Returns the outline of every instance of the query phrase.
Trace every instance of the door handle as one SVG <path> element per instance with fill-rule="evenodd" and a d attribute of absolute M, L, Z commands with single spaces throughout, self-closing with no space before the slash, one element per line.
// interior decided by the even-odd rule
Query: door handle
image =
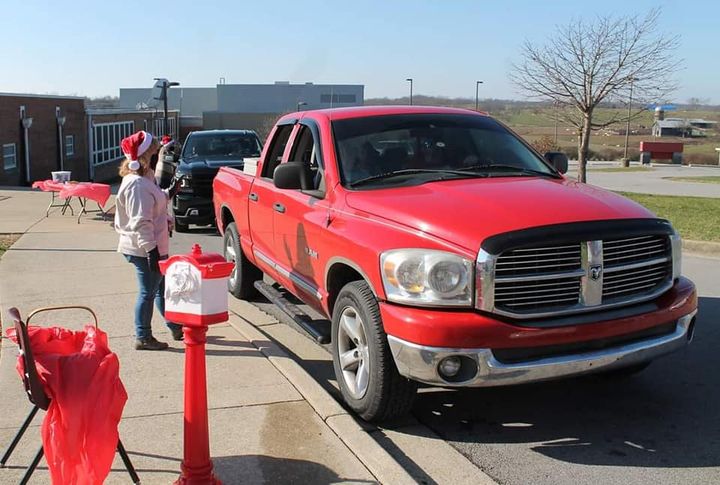
<path fill-rule="evenodd" d="M 255 193 L 250 193 L 249 195 L 249 199 L 252 201 L 258 201 L 259 198 L 257 194 Z"/>
<path fill-rule="evenodd" d="M 282 213 L 286 212 L 284 211 L 286 210 L 284 205 L 279 203 L 275 203 L 273 205 L 273 209 L 277 212 Z"/>

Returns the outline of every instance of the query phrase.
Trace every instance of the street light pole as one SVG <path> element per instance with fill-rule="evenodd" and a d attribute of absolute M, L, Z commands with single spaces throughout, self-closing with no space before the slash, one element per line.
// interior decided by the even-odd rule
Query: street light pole
<path fill-rule="evenodd" d="M 301 110 L 301 106 L 303 106 L 307 105 L 307 103 L 303 101 L 298 101 L 297 103 L 297 107 L 296 111 L 300 112 L 299 111 Z"/>
<path fill-rule="evenodd" d="M 483 83 L 484 82 L 479 80 L 477 81 L 476 82 L 476 87 L 475 106 L 475 110 L 478 111 L 479 107 L 479 85 Z"/>
<path fill-rule="evenodd" d="M 630 79 L 630 88 L 628 108 L 628 114 L 626 124 L 626 129 L 625 142 L 623 162 L 623 166 L 627 167 L 629 166 L 628 153 L 629 134 L 630 128 L 630 120 L 631 114 L 632 98 L 633 84 L 636 79 L 634 77 Z"/>
<path fill-rule="evenodd" d="M 169 135 L 168 126 L 168 103 L 167 96 L 169 87 L 175 86 L 179 86 L 181 84 L 178 82 L 170 82 L 166 79 L 162 78 L 155 78 L 156 81 L 162 81 L 162 91 L 164 119 L 163 122 L 163 135 Z M 177 136 L 177 134 L 174 135 Z"/>
<path fill-rule="evenodd" d="M 406 81 L 408 81 L 410 85 L 410 91 L 409 104 L 412 105 L 413 105 L 413 79 L 411 78 L 407 78 Z"/>

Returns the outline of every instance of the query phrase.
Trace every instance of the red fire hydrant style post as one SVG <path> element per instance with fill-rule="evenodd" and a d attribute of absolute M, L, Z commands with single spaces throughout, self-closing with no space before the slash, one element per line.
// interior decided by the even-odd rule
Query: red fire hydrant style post
<path fill-rule="evenodd" d="M 175 255 L 160 263 L 161 272 L 166 276 L 165 287 L 166 319 L 183 325 L 185 346 L 184 435 L 184 455 L 181 467 L 181 475 L 175 483 L 184 485 L 217 484 L 222 483 L 213 475 L 213 465 L 210 457 L 209 442 L 205 348 L 208 325 L 228 321 L 227 280 L 234 267 L 234 263 L 228 262 L 219 254 L 203 253 L 199 244 L 194 244 L 190 255 Z"/>

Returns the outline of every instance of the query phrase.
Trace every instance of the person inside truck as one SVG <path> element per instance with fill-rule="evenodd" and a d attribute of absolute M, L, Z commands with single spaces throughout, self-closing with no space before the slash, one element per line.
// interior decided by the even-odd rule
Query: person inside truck
<path fill-rule="evenodd" d="M 346 158 L 343 158 L 343 169 L 346 181 L 351 182 L 363 179 L 380 173 L 381 157 L 377 150 L 366 140 L 361 146 L 357 153 Z"/>

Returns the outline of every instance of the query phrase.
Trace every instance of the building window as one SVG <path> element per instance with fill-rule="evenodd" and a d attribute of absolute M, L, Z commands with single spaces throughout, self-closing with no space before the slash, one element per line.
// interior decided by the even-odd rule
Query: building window
<path fill-rule="evenodd" d="M 122 151 L 120 147 L 121 140 L 134 132 L 134 121 L 123 121 L 121 122 L 96 124 L 93 126 L 92 151 L 92 159 L 94 165 L 98 165 L 111 162 L 116 162 L 123 157 Z"/>
<path fill-rule="evenodd" d="M 169 133 L 164 133 L 164 118 L 160 118 L 154 119 L 152 134 L 157 137 L 161 137 L 166 134 L 171 136 L 173 138 L 177 138 L 176 124 L 177 118 L 173 117 L 168 119 L 168 129 Z"/>
<path fill-rule="evenodd" d="M 17 168 L 17 157 L 16 144 L 3 144 L 3 164 L 4 170 L 11 170 Z"/>
<path fill-rule="evenodd" d="M 65 136 L 65 155 L 68 157 L 73 156 L 75 152 L 74 151 L 74 135 L 69 135 Z"/>
<path fill-rule="evenodd" d="M 337 103 L 341 104 L 356 103 L 357 98 L 355 94 L 321 94 L 321 103 Z"/>

